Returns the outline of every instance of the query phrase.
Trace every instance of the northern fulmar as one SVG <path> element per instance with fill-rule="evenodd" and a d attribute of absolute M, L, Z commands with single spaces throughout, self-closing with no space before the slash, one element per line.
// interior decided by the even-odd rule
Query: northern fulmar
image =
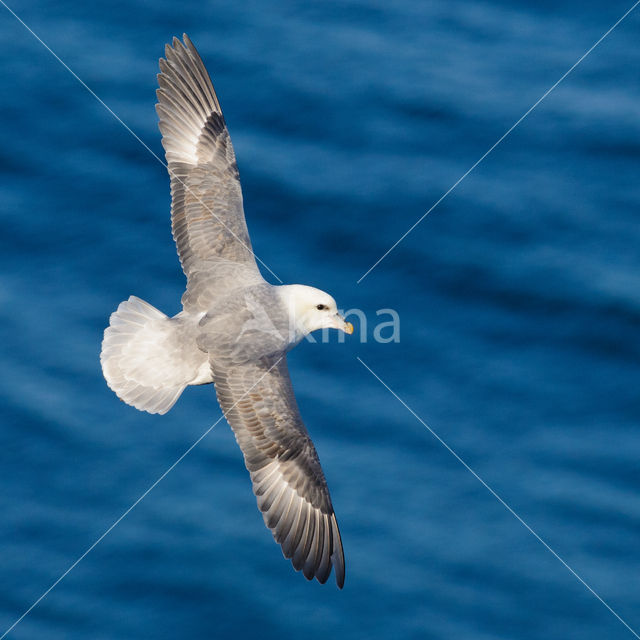
<path fill-rule="evenodd" d="M 220 105 L 205 66 L 191 40 L 184 33 L 183 42 L 176 38 L 165 48 L 165 59 L 160 58 L 156 109 L 170 178 L 172 232 L 187 283 L 180 313 L 171 318 L 135 295 L 120 304 L 110 318 L 109 327 L 105 330 L 100 359 L 107 383 L 120 399 L 140 410 L 164 415 L 188 385 L 214 384 L 219 403 L 242 451 L 261 513 L 285 557 L 308 579 L 325 583 L 333 566 L 338 587 L 342 589 L 346 573 L 342 543 L 327 484 L 315 448 L 301 418 L 287 368 L 286 355 L 307 333 L 329 327 L 352 333 L 354 328 L 339 313 L 334 298 L 319 289 L 302 285 L 272 286 L 261 277 L 251 245 L 243 212 L 243 201 L 236 159 Z"/>

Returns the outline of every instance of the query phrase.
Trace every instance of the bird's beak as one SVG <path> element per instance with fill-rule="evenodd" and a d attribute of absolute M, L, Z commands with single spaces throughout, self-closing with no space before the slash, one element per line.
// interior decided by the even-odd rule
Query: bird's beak
<path fill-rule="evenodd" d="M 336 314 L 336 323 L 335 327 L 341 330 L 350 335 L 352 334 L 354 330 L 353 325 L 345 320 L 340 314 Z"/>

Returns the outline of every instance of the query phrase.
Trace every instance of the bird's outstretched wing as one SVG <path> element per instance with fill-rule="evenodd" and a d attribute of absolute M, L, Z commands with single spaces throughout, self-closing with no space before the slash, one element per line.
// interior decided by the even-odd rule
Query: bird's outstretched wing
<path fill-rule="evenodd" d="M 302 571 L 307 579 L 315 578 L 322 583 L 327 581 L 333 565 L 338 586 L 343 588 L 345 573 L 344 556 L 339 530 L 325 478 L 314 446 L 300 416 L 290 380 L 285 355 L 239 365 L 211 359 L 212 372 L 219 402 L 241 449 L 265 523 L 281 546 L 285 557 L 291 559 L 294 568 Z"/>
<path fill-rule="evenodd" d="M 160 59 L 160 65 L 157 112 L 171 180 L 172 206 L 172 230 L 182 266 L 189 282 L 194 274 L 232 268 L 235 278 L 240 281 L 255 279 L 259 276 L 244 217 L 242 195 L 235 155 L 221 109 L 209 76 L 199 55 L 188 36 L 184 34 L 184 43 L 176 38 L 165 49 L 166 59 Z"/>

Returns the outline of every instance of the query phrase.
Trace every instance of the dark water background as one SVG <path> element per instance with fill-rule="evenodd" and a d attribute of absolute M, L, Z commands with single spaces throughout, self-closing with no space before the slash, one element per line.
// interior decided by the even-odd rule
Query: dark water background
<path fill-rule="evenodd" d="M 158 155 L 162 153 L 154 109 L 157 63 L 167 39 L 186 30 L 197 44 L 214 79 L 237 152 L 250 231 L 257 254 L 286 282 L 312 283 L 333 293 L 344 308 L 359 307 L 368 313 L 370 338 L 377 308 L 393 307 L 401 316 L 400 344 L 304 344 L 289 358 L 299 403 L 322 460 L 342 530 L 348 566 L 346 588 L 308 583 L 291 569 L 262 523 L 238 449 L 227 425 L 220 423 L 7 637 L 19 639 L 321 638 L 622 639 L 634 636 L 355 359 L 359 356 L 561 556 L 630 626 L 640 632 L 640 8 L 633 12 L 536 110 L 359 285 L 356 281 L 632 4 L 627 2 L 371 1 L 327 2 L 24 2 L 10 6 Z M 211 387 L 191 388 L 166 417 L 149 416 L 119 402 L 102 379 L 98 358 L 103 327 L 119 302 L 134 293 L 173 315 L 185 284 L 170 235 L 166 170 L 1 6 L 0 209 L 0 635 L 221 415 Z"/>

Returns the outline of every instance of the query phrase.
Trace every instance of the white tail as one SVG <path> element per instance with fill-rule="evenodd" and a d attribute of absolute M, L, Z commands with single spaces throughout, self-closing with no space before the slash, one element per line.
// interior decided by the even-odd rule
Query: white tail
<path fill-rule="evenodd" d="M 122 303 L 110 318 L 110 326 L 105 330 L 100 359 L 104 376 L 109 387 L 125 402 L 139 409 L 152 413 L 164 414 L 172 407 L 184 389 L 193 379 L 192 367 L 187 367 L 181 352 L 177 324 L 159 310 L 134 295 Z"/>

